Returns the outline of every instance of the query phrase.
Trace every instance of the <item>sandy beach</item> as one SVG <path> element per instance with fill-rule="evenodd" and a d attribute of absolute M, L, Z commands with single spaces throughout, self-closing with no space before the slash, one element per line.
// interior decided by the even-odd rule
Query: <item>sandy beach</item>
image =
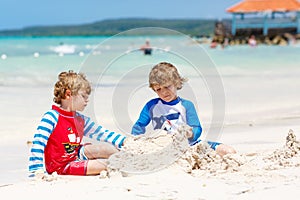
<path fill-rule="evenodd" d="M 262 121 L 252 124 L 229 125 L 224 127 L 221 139 L 222 142 L 232 146 L 237 150 L 237 154 L 222 158 L 216 156 L 213 152 L 190 149 L 172 164 L 164 167 L 160 170 L 147 173 L 133 174 L 112 173 L 109 175 L 89 177 L 53 176 L 44 181 L 27 178 L 27 153 L 29 149 L 25 142 L 31 138 L 41 114 L 46 110 L 51 102 L 47 95 L 52 92 L 52 88 L 41 90 L 37 88 L 25 88 L 11 91 L 1 91 L 1 100 L 6 103 L 1 105 L 2 113 L 1 117 L 2 125 L 1 131 L 4 136 L 1 141 L 1 183 L 0 187 L 1 195 L 11 199 L 27 198 L 38 199 L 43 195 L 43 199 L 64 198 L 108 198 L 115 199 L 119 198 L 126 199 L 259 199 L 265 197 L 272 197 L 272 199 L 279 199 L 300 195 L 300 183 L 299 179 L 300 169 L 299 143 L 293 143 L 294 153 L 286 147 L 286 138 L 291 128 L 299 139 L 300 130 L 299 119 L 283 119 L 276 121 Z M 201 169 L 193 169 L 193 164 L 186 162 L 196 155 L 206 159 L 206 163 L 200 163 Z M 36 104 L 34 110 L 24 106 L 37 98 L 41 99 Z M 8 133 L 15 132 L 14 137 Z M 16 94 L 21 98 L 15 99 Z"/>

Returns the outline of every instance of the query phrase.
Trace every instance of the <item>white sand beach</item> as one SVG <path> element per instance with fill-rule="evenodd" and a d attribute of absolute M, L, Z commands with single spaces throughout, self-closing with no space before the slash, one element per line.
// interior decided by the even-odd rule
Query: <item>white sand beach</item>
<path fill-rule="evenodd" d="M 218 157 L 212 152 L 201 153 L 195 149 L 189 149 L 181 158 L 171 165 L 157 171 L 147 173 L 133 174 L 112 173 L 108 176 L 75 177 L 67 176 L 54 176 L 44 181 L 27 178 L 27 156 L 28 149 L 26 141 L 30 139 L 38 121 L 51 102 L 48 97 L 52 90 L 41 90 L 37 88 L 18 89 L 1 91 L 1 100 L 6 103 L 1 105 L 2 114 L 1 119 L 2 123 L 1 130 L 2 135 L 1 146 L 1 179 L 0 190 L 1 196 L 11 199 L 28 198 L 32 199 L 75 198 L 145 199 L 260 199 L 264 197 L 279 199 L 300 195 L 300 154 L 299 143 L 295 142 L 292 151 L 285 146 L 289 130 L 292 128 L 299 141 L 300 133 L 299 119 L 283 119 L 276 121 L 263 121 L 258 123 L 224 127 L 221 139 L 222 142 L 234 147 L 239 153 L 222 158 Z M 195 164 L 187 163 L 196 155 L 202 157 L 199 169 L 192 169 Z M 36 103 L 34 108 L 23 106 L 32 104 L 35 99 L 40 99 Z M 13 131 L 14 136 L 10 135 Z"/>

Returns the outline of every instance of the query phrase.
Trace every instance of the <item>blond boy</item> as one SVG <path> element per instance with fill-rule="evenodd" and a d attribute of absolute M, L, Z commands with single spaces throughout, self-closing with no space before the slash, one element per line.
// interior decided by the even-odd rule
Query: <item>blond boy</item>
<path fill-rule="evenodd" d="M 188 136 L 189 144 L 193 145 L 201 141 L 200 137 L 202 129 L 194 104 L 190 101 L 177 96 L 177 90 L 181 89 L 186 79 L 180 76 L 175 66 L 170 63 L 162 62 L 153 67 L 149 75 L 149 85 L 158 96 L 157 98 L 150 100 L 143 108 L 138 119 L 132 128 L 132 134 L 135 135 L 144 134 L 146 127 L 151 121 L 154 129 L 164 129 L 170 132 L 174 131 L 179 125 L 184 123 L 192 127 L 192 134 Z M 230 146 L 217 142 L 207 141 L 210 145 L 218 154 L 223 155 L 230 153 L 235 153 L 235 150 Z"/>
<path fill-rule="evenodd" d="M 55 172 L 61 175 L 96 175 L 107 168 L 105 160 L 114 153 L 118 152 L 118 148 L 122 146 L 126 137 L 120 134 L 107 130 L 101 126 L 97 126 L 90 118 L 79 113 L 78 111 L 83 111 L 87 105 L 89 96 L 91 92 L 91 86 L 84 74 L 69 71 L 60 73 L 54 87 L 54 102 L 58 105 L 53 105 L 51 109 L 44 114 L 37 128 L 32 145 L 29 158 L 29 171 L 33 176 L 38 175 L 43 177 L 45 169 L 48 174 Z M 83 136 L 101 141 L 97 144 L 83 144 Z"/>

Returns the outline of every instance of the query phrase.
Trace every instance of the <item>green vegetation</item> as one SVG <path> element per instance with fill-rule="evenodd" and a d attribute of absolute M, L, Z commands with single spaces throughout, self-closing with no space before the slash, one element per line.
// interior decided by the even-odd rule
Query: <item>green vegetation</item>
<path fill-rule="evenodd" d="M 105 36 L 114 35 L 124 31 L 136 28 L 147 27 L 157 27 L 175 30 L 176 31 L 193 36 L 213 36 L 216 20 L 210 19 L 156 19 L 134 18 L 130 18 L 128 19 L 119 19 L 105 20 L 89 24 L 76 25 L 56 26 L 41 26 L 27 27 L 22 29 L 16 30 L 6 30 L 0 31 L 0 36 L 29 36 L 33 37 L 38 36 Z M 141 32 L 136 32 L 133 34 L 146 34 Z M 147 33 L 148 34 L 159 34 L 157 33 Z"/>

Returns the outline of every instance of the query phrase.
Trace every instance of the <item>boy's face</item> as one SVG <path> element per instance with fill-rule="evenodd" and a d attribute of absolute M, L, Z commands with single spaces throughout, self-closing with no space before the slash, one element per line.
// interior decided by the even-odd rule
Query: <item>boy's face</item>
<path fill-rule="evenodd" d="M 173 83 L 168 83 L 170 84 L 166 84 L 162 86 L 160 85 L 155 85 L 154 84 L 153 89 L 162 100 L 167 102 L 171 102 L 171 101 L 176 99 L 177 97 L 177 89 Z"/>
<path fill-rule="evenodd" d="M 87 105 L 89 96 L 85 91 L 81 90 L 79 90 L 77 95 L 72 96 L 72 101 L 73 99 L 72 104 L 73 104 L 72 107 L 74 111 L 83 111 Z"/>

